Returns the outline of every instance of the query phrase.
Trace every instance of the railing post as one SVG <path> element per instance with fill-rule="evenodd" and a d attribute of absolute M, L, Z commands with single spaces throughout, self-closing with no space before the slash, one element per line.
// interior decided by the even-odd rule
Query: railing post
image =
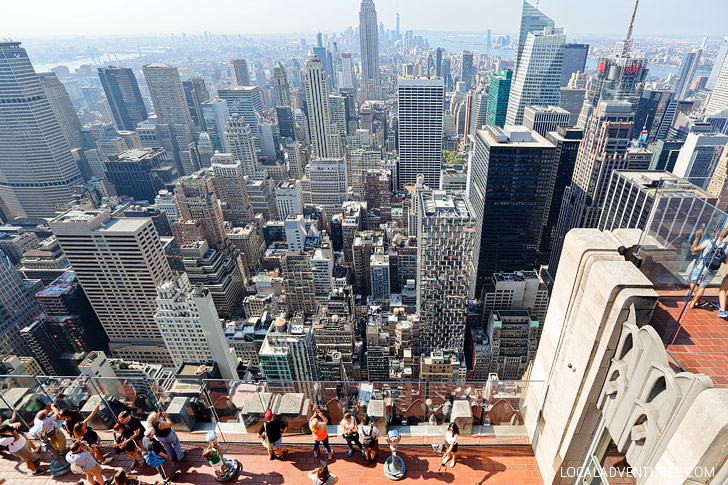
<path fill-rule="evenodd" d="M 104 395 L 94 381 L 94 378 L 89 377 L 89 381 L 90 381 L 92 386 L 107 409 L 112 416 L 114 421 L 118 423 L 118 418 L 115 414 L 113 410 L 107 401 Z"/>

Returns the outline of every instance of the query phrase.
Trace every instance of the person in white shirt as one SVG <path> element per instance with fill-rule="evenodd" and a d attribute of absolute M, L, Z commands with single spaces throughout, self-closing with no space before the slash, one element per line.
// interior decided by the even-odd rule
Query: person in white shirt
<path fill-rule="evenodd" d="M 450 459 L 449 467 L 453 468 L 455 464 L 458 450 L 459 434 L 459 427 L 453 422 L 451 422 L 447 429 L 445 440 L 447 447 L 443 456 L 442 463 L 440 469 L 445 466 Z"/>
<path fill-rule="evenodd" d="M 357 444 L 363 457 L 365 453 L 359 438 L 357 418 L 347 411 L 343 416 L 343 418 L 340 423 L 342 436 L 347 443 L 349 449 L 348 452 L 348 456 L 351 456 L 353 452 L 353 444 Z"/>
<path fill-rule="evenodd" d="M 18 429 L 9 424 L 0 425 L 0 445 L 7 446 L 9 452 L 23 460 L 30 471 L 35 475 L 39 475 L 47 472 L 47 468 L 38 467 L 37 464 L 40 460 L 36 459 L 29 445 L 27 440 Z"/>
<path fill-rule="evenodd" d="M 37 426 L 42 426 L 43 431 L 47 436 L 50 442 L 60 454 L 65 454 L 68 449 L 66 441 L 68 441 L 64 433 L 57 425 L 57 419 L 56 415 L 45 410 L 41 410 L 36 415 L 33 423 Z"/>

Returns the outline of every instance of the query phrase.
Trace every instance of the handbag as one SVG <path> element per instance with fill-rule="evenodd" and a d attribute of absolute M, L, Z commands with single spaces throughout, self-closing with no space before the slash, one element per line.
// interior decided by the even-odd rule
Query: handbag
<path fill-rule="evenodd" d="M 271 451 L 272 447 L 269 441 L 267 433 L 267 423 L 264 423 L 264 437 L 261 442 L 264 447 L 269 451 Z"/>
<path fill-rule="evenodd" d="M 433 443 L 432 446 L 433 450 L 436 454 L 441 455 L 445 453 L 449 447 L 449 445 L 446 441 L 442 443 Z"/>

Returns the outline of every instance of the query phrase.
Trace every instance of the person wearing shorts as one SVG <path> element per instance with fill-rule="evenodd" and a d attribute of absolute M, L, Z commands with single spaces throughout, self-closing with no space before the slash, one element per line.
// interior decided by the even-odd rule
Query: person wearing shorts
<path fill-rule="evenodd" d="M 701 252 L 701 256 L 696 262 L 688 278 L 693 296 L 688 304 L 688 308 L 693 308 L 706 306 L 708 302 L 702 299 L 705 289 L 710 283 L 718 272 L 717 268 L 713 270 L 707 267 L 711 257 L 715 251 L 713 241 L 709 238 L 700 239 L 703 237 L 703 230 L 698 228 L 691 249 L 693 253 Z M 726 243 L 723 241 L 728 233 L 728 229 L 723 229 L 719 235 L 716 231 L 717 241 L 717 247 L 725 247 Z M 728 261 L 728 256 L 726 256 L 722 262 Z"/>
<path fill-rule="evenodd" d="M 371 419 L 368 415 L 364 415 L 362 422 L 362 424 L 359 429 L 361 433 L 362 443 L 364 447 L 365 457 L 369 463 L 376 460 L 378 449 L 378 440 L 381 434 L 378 428 L 372 423 Z"/>
<path fill-rule="evenodd" d="M 40 459 L 36 459 L 30 447 L 26 438 L 14 426 L 5 424 L 0 427 L 0 445 L 8 447 L 8 451 L 24 461 L 29 470 L 35 475 L 39 475 L 47 472 L 49 470 L 36 466 Z"/>
<path fill-rule="evenodd" d="M 91 483 L 103 484 L 104 480 L 100 464 L 97 462 L 88 446 L 83 441 L 74 441 L 66 455 L 66 461 L 70 464 L 80 469 L 82 473 L 86 475 L 87 480 Z"/>
<path fill-rule="evenodd" d="M 265 422 L 259 429 L 258 438 L 261 439 L 267 438 L 270 444 L 269 455 L 269 459 L 272 460 L 276 457 L 283 460 L 289 451 L 282 449 L 282 435 L 287 431 L 287 423 L 283 420 L 274 416 L 271 409 L 267 409 L 264 415 Z"/>

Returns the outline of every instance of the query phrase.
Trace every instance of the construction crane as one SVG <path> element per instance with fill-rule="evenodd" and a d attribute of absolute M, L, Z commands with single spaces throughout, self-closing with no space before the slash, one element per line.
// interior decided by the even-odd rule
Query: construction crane
<path fill-rule="evenodd" d="M 360 103 L 363 104 L 367 97 L 370 86 L 370 84 L 367 84 L 367 88 L 366 89 L 363 97 L 361 98 L 360 99 Z"/>

